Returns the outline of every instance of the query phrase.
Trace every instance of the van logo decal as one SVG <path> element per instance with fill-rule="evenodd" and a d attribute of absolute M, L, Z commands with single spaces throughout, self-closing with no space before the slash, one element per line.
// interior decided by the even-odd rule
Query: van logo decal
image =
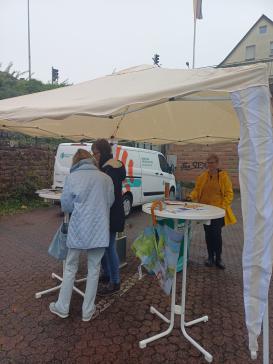
<path fill-rule="evenodd" d="M 65 153 L 63 151 L 60 155 L 61 160 L 62 159 L 66 158 L 70 158 L 73 154 L 69 153 Z"/>
<path fill-rule="evenodd" d="M 126 191 L 130 191 L 131 188 L 140 187 L 142 182 L 141 179 L 141 178 L 136 179 L 136 178 L 129 177 L 129 178 L 127 177 L 123 182 L 123 188 L 127 189 L 126 190 Z M 133 178 L 133 183 L 132 181 Z"/>
<path fill-rule="evenodd" d="M 153 163 L 153 161 L 148 157 L 143 157 L 141 158 L 142 162 L 142 166 L 148 167 L 152 167 Z"/>
<path fill-rule="evenodd" d="M 134 163 L 132 159 L 128 159 L 128 152 L 125 150 L 122 151 L 120 146 L 117 146 L 115 155 L 115 159 L 120 159 L 124 165 L 126 167 L 129 178 L 127 177 L 123 182 L 123 188 L 124 188 L 126 192 L 131 191 L 132 186 L 133 187 L 140 187 L 141 185 L 141 180 L 137 180 L 133 177 L 134 173 Z"/>

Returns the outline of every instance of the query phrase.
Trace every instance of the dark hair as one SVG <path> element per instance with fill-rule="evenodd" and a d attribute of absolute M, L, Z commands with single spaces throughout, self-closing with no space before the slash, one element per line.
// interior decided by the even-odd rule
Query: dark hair
<path fill-rule="evenodd" d="M 113 158 L 111 145 L 109 143 L 106 139 L 98 139 L 93 143 L 91 148 L 93 152 L 96 150 L 100 153 L 100 158 L 99 165 L 100 169 L 109 159 Z"/>

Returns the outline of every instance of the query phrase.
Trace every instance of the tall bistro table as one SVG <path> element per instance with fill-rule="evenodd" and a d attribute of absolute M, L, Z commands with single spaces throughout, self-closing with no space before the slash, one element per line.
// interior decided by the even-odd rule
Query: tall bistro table
<path fill-rule="evenodd" d="M 40 196 L 38 197 L 40 197 L 47 201 L 55 202 L 56 201 L 60 201 L 61 195 L 61 191 L 52 189 L 42 189 L 44 190 L 39 190 L 35 192 Z M 60 284 L 51 288 L 38 292 L 35 294 L 35 298 L 41 298 L 43 294 L 44 295 L 58 290 L 61 288 L 61 285 L 63 278 L 57 274 L 53 272 L 51 275 L 52 279 L 56 279 L 61 282 Z M 79 294 L 83 297 L 84 297 L 84 292 L 83 292 L 79 289 L 77 287 L 73 286 L 73 290 Z M 87 280 L 85 279 L 87 278 L 81 278 L 76 280 L 75 279 L 75 283 L 79 283 Z M 68 222 L 69 218 L 69 214 L 64 214 L 64 222 Z M 65 265 L 65 261 L 63 261 L 63 273 L 64 271 Z"/>
<path fill-rule="evenodd" d="M 180 324 L 182 335 L 205 356 L 206 361 L 212 362 L 213 356 L 208 352 L 191 337 L 186 333 L 186 328 L 200 322 L 204 322 L 208 321 L 208 316 L 204 316 L 188 322 L 185 321 L 185 310 L 186 288 L 187 266 L 189 227 L 191 221 L 198 221 L 206 224 L 210 224 L 210 220 L 224 217 L 225 213 L 223 209 L 214 206 L 208 205 L 175 201 L 166 202 L 162 211 L 157 208 L 154 211 L 155 215 L 160 218 L 169 218 L 174 220 L 174 224 L 176 229 L 179 218 L 185 220 L 184 231 L 184 242 L 183 265 L 182 291 L 181 298 L 181 305 L 176 305 L 176 271 L 174 275 L 171 298 L 171 309 L 170 320 L 152 306 L 150 308 L 150 312 L 157 315 L 165 322 L 169 324 L 169 326 L 167 330 L 151 337 L 140 341 L 139 344 L 140 348 L 145 348 L 147 344 L 168 335 L 173 330 L 175 314 L 181 316 Z M 145 213 L 151 214 L 151 203 L 146 203 L 142 208 Z"/>

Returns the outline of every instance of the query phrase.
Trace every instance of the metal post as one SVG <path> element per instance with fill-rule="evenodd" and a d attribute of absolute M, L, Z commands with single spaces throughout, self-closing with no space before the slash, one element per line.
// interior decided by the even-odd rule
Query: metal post
<path fill-rule="evenodd" d="M 28 16 L 28 65 L 29 77 L 29 81 L 31 78 L 31 56 L 30 39 L 30 17 L 29 4 L 29 0 L 27 0 Z"/>
<path fill-rule="evenodd" d="M 194 23 L 194 29 L 193 44 L 193 52 L 192 65 L 193 70 L 195 67 L 195 51 L 196 35 L 196 18 L 195 16 Z"/>

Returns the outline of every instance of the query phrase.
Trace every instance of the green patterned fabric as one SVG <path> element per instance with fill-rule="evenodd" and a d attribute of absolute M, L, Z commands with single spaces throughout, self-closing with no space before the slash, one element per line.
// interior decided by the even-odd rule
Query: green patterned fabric
<path fill-rule="evenodd" d="M 172 219 L 162 219 L 154 226 L 145 228 L 144 230 L 134 242 L 132 246 L 132 249 L 135 255 L 141 260 L 141 264 L 147 269 L 149 273 L 153 272 L 157 277 L 162 288 L 166 294 L 170 294 L 173 281 L 174 274 L 177 269 L 177 264 L 179 260 L 179 256 L 183 258 L 183 242 L 184 228 L 185 224 L 184 220 L 178 221 L 174 230 L 174 224 Z"/>
<path fill-rule="evenodd" d="M 184 234 L 183 237 L 181 241 L 180 250 L 177 265 L 177 272 L 181 272 L 183 268 L 183 264 L 184 246 Z M 163 219 L 158 219 L 158 224 L 163 225 L 167 224 L 166 225 L 173 229 L 175 228 L 175 221 L 174 219 L 166 218 L 165 219 L 161 218 Z M 185 224 L 185 220 L 183 219 L 178 219 L 176 222 L 176 226 L 178 230 L 182 230 L 184 233 Z M 189 252 L 192 235 L 191 221 L 190 223 L 189 221 L 188 243 L 188 247 L 187 252 L 188 250 L 188 254 L 187 261 L 189 257 Z"/>

